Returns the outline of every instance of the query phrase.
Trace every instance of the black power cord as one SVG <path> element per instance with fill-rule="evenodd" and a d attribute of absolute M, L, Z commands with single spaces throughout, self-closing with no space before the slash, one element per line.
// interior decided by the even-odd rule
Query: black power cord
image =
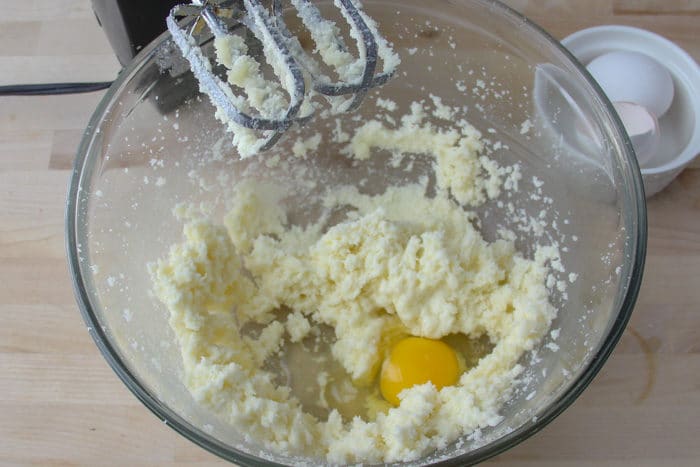
<path fill-rule="evenodd" d="M 0 96 L 27 96 L 50 95 L 72 94 L 77 93 L 84 93 L 102 90 L 108 88 L 113 82 L 63 83 L 29 84 L 8 85 L 0 86 Z"/>

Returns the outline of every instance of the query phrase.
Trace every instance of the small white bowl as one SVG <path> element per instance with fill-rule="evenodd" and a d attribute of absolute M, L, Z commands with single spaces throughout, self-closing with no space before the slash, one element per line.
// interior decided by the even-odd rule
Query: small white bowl
<path fill-rule="evenodd" d="M 674 81 L 675 95 L 669 111 L 659 118 L 661 138 L 658 151 L 651 166 L 641 170 L 645 187 L 646 196 L 650 197 L 665 188 L 700 152 L 700 65 L 687 53 L 674 43 L 659 35 L 639 28 L 615 25 L 605 25 L 579 31 L 560 41 L 584 66 L 602 54 L 614 51 L 631 51 L 643 53 L 653 58 L 668 69 Z"/>

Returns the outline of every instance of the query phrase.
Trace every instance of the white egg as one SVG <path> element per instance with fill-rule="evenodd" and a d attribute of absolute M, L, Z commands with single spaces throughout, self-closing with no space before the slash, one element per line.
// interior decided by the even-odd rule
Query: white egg
<path fill-rule="evenodd" d="M 672 78 L 668 70 L 652 58 L 642 53 L 625 51 L 616 51 L 601 55 L 588 64 L 587 69 L 593 77 L 599 84 L 610 100 L 614 102 L 630 102 L 647 108 L 658 118 L 667 112 L 673 100 L 674 92 L 674 86 Z"/>

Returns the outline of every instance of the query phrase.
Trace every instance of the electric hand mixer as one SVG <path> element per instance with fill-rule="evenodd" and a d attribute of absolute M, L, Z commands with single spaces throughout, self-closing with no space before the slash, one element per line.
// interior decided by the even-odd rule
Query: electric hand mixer
<path fill-rule="evenodd" d="M 273 146 L 291 125 L 308 121 L 317 105 L 312 99 L 316 95 L 324 96 L 335 113 L 351 111 L 358 107 L 370 88 L 382 85 L 392 76 L 400 61 L 387 42 L 378 32 L 376 23 L 363 11 L 357 0 L 334 0 L 334 4 L 348 24 L 350 37 L 356 42 L 357 58 L 351 53 L 337 24 L 324 18 L 318 8 L 309 0 L 288 0 L 315 43 L 315 54 L 320 60 L 305 51 L 298 38 L 291 33 L 284 20 L 282 0 L 273 0 L 266 6 L 259 0 L 194 0 L 189 4 L 175 6 L 166 20 L 174 41 L 188 62 L 203 92 L 208 95 L 217 110 L 216 115 L 232 132 L 241 157 L 246 157 Z M 226 67 L 227 83 L 216 75 L 210 60 L 198 45 L 213 36 L 219 65 Z M 265 62 L 250 51 L 261 47 Z M 266 65 L 271 69 L 275 79 L 270 79 L 271 73 L 263 73 Z M 383 62 L 381 72 L 375 73 L 379 59 Z"/>

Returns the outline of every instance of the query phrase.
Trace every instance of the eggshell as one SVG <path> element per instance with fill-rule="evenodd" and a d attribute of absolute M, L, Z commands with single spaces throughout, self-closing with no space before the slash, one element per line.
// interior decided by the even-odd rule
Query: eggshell
<path fill-rule="evenodd" d="M 628 102 L 640 105 L 650 110 L 657 118 L 662 116 L 670 108 L 674 94 L 674 86 L 672 77 L 668 70 L 652 58 L 639 52 L 623 51 L 616 51 L 601 55 L 590 62 L 587 66 L 588 70 L 612 102 Z"/>
<path fill-rule="evenodd" d="M 637 104 L 622 102 L 612 102 L 623 123 L 633 145 L 640 167 L 644 168 L 651 164 L 659 149 L 660 137 L 658 122 L 655 116 L 647 109 Z"/>

